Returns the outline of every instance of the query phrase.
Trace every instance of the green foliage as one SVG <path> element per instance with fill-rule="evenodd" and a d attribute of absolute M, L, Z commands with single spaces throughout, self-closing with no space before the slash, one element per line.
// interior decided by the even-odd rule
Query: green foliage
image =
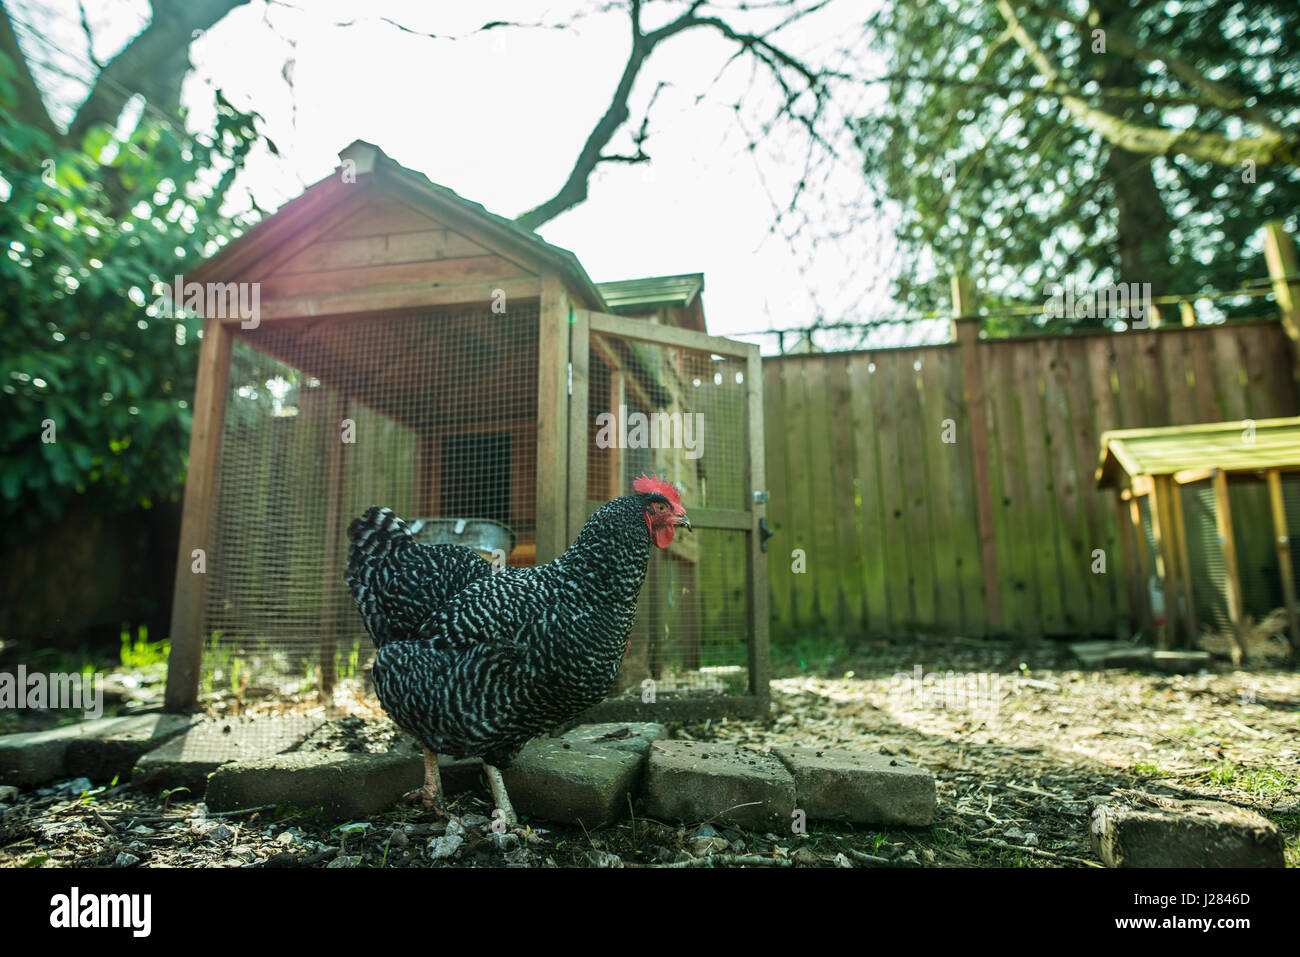
<path fill-rule="evenodd" d="M 15 121 L 12 62 L 0 55 L 0 193 L 8 196 L 0 211 L 0 507 L 6 540 L 18 540 L 26 529 L 60 517 L 77 498 L 98 509 L 118 510 L 176 498 L 183 486 L 201 322 L 172 309 L 160 290 L 215 250 L 221 240 L 241 226 L 219 213 L 224 196 L 256 138 L 255 116 L 237 111 L 219 95 L 215 130 L 203 136 L 183 134 L 145 114 L 129 135 L 119 139 L 106 125 L 91 129 L 80 143 L 55 142 L 42 130 Z"/>
<path fill-rule="evenodd" d="M 1300 197 L 1300 169 L 1282 164 L 1245 169 L 1173 156 L 1142 156 L 1114 147 L 1068 112 L 1012 37 L 995 4 L 939 0 L 926 4 L 884 3 L 868 25 L 891 78 L 886 98 L 858 127 L 865 171 L 882 199 L 902 206 L 896 230 L 903 252 L 895 294 L 910 309 L 923 312 L 948 308 L 950 274 L 967 271 L 976 279 L 984 309 L 1043 303 L 1049 289 L 1068 282 L 1079 288 L 1123 282 L 1151 282 L 1153 295 L 1232 289 L 1266 274 L 1256 232 L 1266 220 L 1279 218 L 1295 226 Z M 1291 0 L 1267 0 L 1242 6 L 1237 0 L 1184 0 L 1175 4 L 1146 0 L 1071 0 L 1050 10 L 1042 5 L 1015 3 L 1024 27 L 1060 72 L 1061 82 L 1089 105 L 1135 124 L 1201 131 L 1235 139 L 1259 134 L 1260 128 L 1212 105 L 1206 92 L 1158 60 L 1144 62 L 1098 46 L 1088 16 L 1110 32 L 1188 64 L 1200 76 L 1222 82 L 1277 125 L 1294 130 L 1300 118 L 1300 46 L 1284 38 L 1300 35 L 1300 7 Z M 1048 319 L 1034 315 L 986 323 L 990 335 L 1104 325 L 1102 319 Z M 1257 314 L 1260 306 L 1247 303 L 1237 310 Z"/>
<path fill-rule="evenodd" d="M 120 659 L 122 667 L 133 670 L 139 670 L 166 664 L 169 658 L 170 642 L 166 639 L 153 642 L 149 641 L 147 628 L 143 625 L 138 627 L 136 636 L 132 637 L 128 629 L 124 627 L 120 636 L 121 644 Z"/>

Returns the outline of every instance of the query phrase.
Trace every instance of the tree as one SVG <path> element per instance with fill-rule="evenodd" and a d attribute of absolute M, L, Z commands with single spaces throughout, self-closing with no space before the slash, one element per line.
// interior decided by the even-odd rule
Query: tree
<path fill-rule="evenodd" d="M 203 137 L 181 133 L 167 120 L 146 112 L 130 134 L 119 140 L 107 124 L 91 124 L 80 137 L 49 134 L 48 124 L 23 122 L 14 111 L 24 107 L 22 68 L 0 53 L 0 229 L 7 248 L 0 262 L 0 515 L 5 541 L 13 541 L 38 524 L 59 518 L 76 499 L 111 512 L 176 497 L 183 486 L 200 323 L 194 316 L 157 309 L 157 290 L 241 226 L 219 214 L 220 205 L 250 146 L 259 138 L 252 115 L 242 113 L 218 96 L 216 128 Z M 112 194 L 104 185 L 106 170 L 115 185 Z"/>
<path fill-rule="evenodd" d="M 899 4 L 883 8 L 867 25 L 887 62 L 888 101 L 860 124 L 866 175 L 904 209 L 897 232 L 911 265 L 898 279 L 897 295 L 914 308 L 934 309 L 946 303 L 946 274 L 955 270 L 973 272 L 992 305 L 1042 301 L 1052 283 L 1150 282 L 1153 295 L 1229 289 L 1265 271 L 1253 236 L 1266 218 L 1293 217 L 1300 195 L 1299 50 L 1284 39 L 1300 34 L 1300 8 L 1286 1 L 1191 0 L 1175 5 L 1149 0 L 1068 0 L 1061 9 L 1002 0 L 968 3 L 943 0 L 923 5 Z"/>

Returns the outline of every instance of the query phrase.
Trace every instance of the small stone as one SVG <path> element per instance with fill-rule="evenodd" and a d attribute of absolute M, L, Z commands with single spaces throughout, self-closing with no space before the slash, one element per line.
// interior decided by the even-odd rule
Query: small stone
<path fill-rule="evenodd" d="M 85 792 L 90 791 L 93 787 L 91 780 L 87 777 L 78 777 L 58 785 L 56 789 L 63 792 L 71 795 L 78 796 Z"/>
<path fill-rule="evenodd" d="M 692 834 L 693 839 L 713 838 L 719 836 L 717 830 L 708 824 L 703 824 Z M 772 840 L 776 840 L 773 836 Z"/>
<path fill-rule="evenodd" d="M 233 837 L 234 831 L 224 824 L 218 823 L 207 832 L 208 837 L 214 840 L 224 840 Z"/>
<path fill-rule="evenodd" d="M 470 813 L 462 816 L 461 820 L 466 827 L 473 828 L 482 827 L 491 823 L 491 819 L 483 815 L 475 813 Z"/>
<path fill-rule="evenodd" d="M 488 837 L 491 843 L 498 849 L 503 851 L 507 851 L 519 845 L 520 839 L 518 835 L 508 831 L 502 832 L 494 831 L 490 831 Z"/>
<path fill-rule="evenodd" d="M 838 867 L 843 868 L 851 868 L 854 866 L 852 862 L 844 853 L 841 852 L 836 854 L 836 855 L 832 862 Z"/>
<path fill-rule="evenodd" d="M 819 867 L 823 863 L 821 858 L 810 848 L 805 846 L 801 846 L 794 851 L 790 858 L 797 864 L 803 866 Z"/>
<path fill-rule="evenodd" d="M 515 867 L 527 867 L 533 862 L 533 853 L 528 847 L 520 847 L 507 852 L 503 855 L 504 859 L 508 866 Z"/>
<path fill-rule="evenodd" d="M 293 844 L 295 840 L 294 835 L 288 831 L 284 831 L 278 835 L 275 839 L 277 843 L 283 846 L 288 846 Z"/>
<path fill-rule="evenodd" d="M 440 837 L 430 838 L 427 847 L 428 856 L 435 860 L 449 858 L 458 852 L 464 843 L 464 838 L 459 834 L 448 833 Z"/>
<path fill-rule="evenodd" d="M 692 852 L 697 856 L 708 856 L 712 854 L 727 851 L 732 845 L 723 837 L 707 837 L 694 840 L 691 845 Z"/>
<path fill-rule="evenodd" d="M 244 845 L 240 845 L 231 849 L 231 855 L 242 860 L 246 863 L 251 863 L 256 859 L 256 855 L 254 851 L 251 847 Z"/>
<path fill-rule="evenodd" d="M 350 855 L 346 856 L 340 855 L 331 860 L 326 866 L 327 869 L 336 868 L 355 868 L 361 865 L 362 859 L 361 855 Z"/>
<path fill-rule="evenodd" d="M 117 856 L 114 862 L 114 867 L 125 868 L 133 867 L 140 862 L 140 858 L 133 854 L 122 851 Z"/>
<path fill-rule="evenodd" d="M 585 858 L 590 866 L 598 868 L 620 868 L 624 867 L 624 862 L 618 855 L 608 852 L 588 850 L 585 854 Z"/>
<path fill-rule="evenodd" d="M 18 788 L 10 785 L 0 786 L 0 803 L 10 804 L 16 802 L 19 794 Z"/>
<path fill-rule="evenodd" d="M 406 848 L 409 844 L 409 840 L 406 833 L 402 829 L 398 828 L 392 831 L 389 837 L 389 842 L 390 846 L 400 848 Z"/>

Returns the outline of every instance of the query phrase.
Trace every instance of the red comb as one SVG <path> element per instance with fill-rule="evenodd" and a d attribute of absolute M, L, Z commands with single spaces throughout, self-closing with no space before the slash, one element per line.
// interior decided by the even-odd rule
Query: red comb
<path fill-rule="evenodd" d="M 643 473 L 640 477 L 634 480 L 633 487 L 637 493 L 656 493 L 662 495 L 669 500 L 677 511 L 682 511 L 680 493 L 673 485 L 653 475 L 647 475 Z"/>

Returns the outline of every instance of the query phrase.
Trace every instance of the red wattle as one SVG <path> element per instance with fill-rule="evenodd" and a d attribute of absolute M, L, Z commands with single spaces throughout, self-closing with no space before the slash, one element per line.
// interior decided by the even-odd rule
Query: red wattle
<path fill-rule="evenodd" d="M 670 525 L 666 525 L 655 529 L 653 534 L 655 543 L 659 548 L 667 548 L 673 539 L 674 535 L 674 527 Z"/>

